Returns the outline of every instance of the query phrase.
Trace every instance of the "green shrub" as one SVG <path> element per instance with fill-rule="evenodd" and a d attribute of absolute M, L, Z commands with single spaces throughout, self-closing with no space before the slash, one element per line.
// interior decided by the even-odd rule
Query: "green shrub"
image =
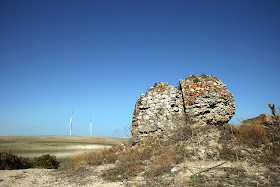
<path fill-rule="evenodd" d="M 23 169 L 31 168 L 33 166 L 28 158 L 20 157 L 22 156 L 18 157 L 18 156 L 11 153 L 11 150 L 9 153 L 0 151 L 0 169 L 3 170 Z"/>
<path fill-rule="evenodd" d="M 56 159 L 56 156 L 47 154 L 48 155 L 43 155 L 39 157 L 35 157 L 33 163 L 33 167 L 38 168 L 53 169 L 57 169 L 59 167 L 59 163 Z"/>

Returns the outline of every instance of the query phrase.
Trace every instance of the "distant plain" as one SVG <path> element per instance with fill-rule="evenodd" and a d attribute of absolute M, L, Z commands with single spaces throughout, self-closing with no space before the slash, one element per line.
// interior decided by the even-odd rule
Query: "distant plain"
<path fill-rule="evenodd" d="M 55 155 L 59 159 L 66 159 L 71 157 L 79 153 L 89 151 L 100 148 L 108 148 L 112 146 L 120 144 L 123 142 L 127 142 L 129 138 L 124 137 L 124 138 L 107 137 L 95 136 L 89 136 L 71 135 L 73 136 L 65 135 L 48 135 L 44 136 L 0 136 L 0 151 L 10 152 L 10 151 L 14 154 L 32 159 L 32 158 L 40 156 L 44 154 L 48 154 Z"/>

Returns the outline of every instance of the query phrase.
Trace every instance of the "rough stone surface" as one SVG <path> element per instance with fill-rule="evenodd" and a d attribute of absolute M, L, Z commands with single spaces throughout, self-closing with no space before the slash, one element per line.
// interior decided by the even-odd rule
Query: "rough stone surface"
<path fill-rule="evenodd" d="M 228 91 L 225 84 L 218 78 L 211 75 L 206 76 L 197 76 L 193 75 L 188 77 L 184 80 L 180 80 L 180 86 L 182 90 L 183 97 L 186 116 L 196 123 L 212 125 L 219 125 L 221 126 L 228 122 L 235 113 L 235 108 L 234 97 L 232 93 Z"/>
<path fill-rule="evenodd" d="M 164 132 L 168 132 L 167 135 L 174 131 L 180 122 L 185 123 L 185 116 L 181 91 L 165 82 L 158 82 L 152 87 L 146 93 L 141 95 L 140 99 L 136 102 L 132 124 L 132 133 L 133 137 L 141 137 L 146 136 L 151 133 L 156 134 L 161 134 Z"/>
<path fill-rule="evenodd" d="M 136 102 L 132 124 L 132 136 L 135 138 L 139 138 L 154 135 L 165 135 L 168 137 L 173 135 L 183 126 L 189 125 L 190 121 L 193 126 L 216 125 L 221 126 L 228 122 L 235 113 L 235 107 L 233 95 L 227 89 L 225 84 L 218 78 L 211 75 L 197 76 L 192 75 L 183 80 L 179 80 L 180 86 L 177 88 L 165 82 L 161 82 L 157 83 L 152 87 L 146 93 L 141 95 L 140 99 Z"/>

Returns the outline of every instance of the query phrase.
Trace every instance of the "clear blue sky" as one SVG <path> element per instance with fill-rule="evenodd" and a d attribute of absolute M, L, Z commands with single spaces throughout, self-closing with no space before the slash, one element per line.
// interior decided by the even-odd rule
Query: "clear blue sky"
<path fill-rule="evenodd" d="M 220 78 L 234 95 L 236 104 L 236 113 L 231 122 L 238 122 L 237 119 L 255 117 L 262 113 L 270 113 L 267 103 L 273 103 L 280 107 L 280 85 L 279 81 L 280 57 L 280 0 L 262 0 L 194 0 L 190 1 L 186 0 L 116 0 L 39 0 L 0 0 L 0 136 L 13 135 L 69 135 L 69 119 L 72 109 L 74 110 L 73 135 L 89 135 L 89 115 L 93 121 L 93 135 L 102 136 L 113 136 L 113 130 L 121 129 L 131 122 L 135 103 L 142 93 L 159 81 L 165 81 L 176 87 L 178 80 L 192 74 L 211 74 Z"/>

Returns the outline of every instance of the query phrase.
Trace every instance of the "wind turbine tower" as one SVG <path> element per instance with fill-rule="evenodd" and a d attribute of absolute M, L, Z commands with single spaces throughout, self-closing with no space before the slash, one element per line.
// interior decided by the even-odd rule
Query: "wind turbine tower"
<path fill-rule="evenodd" d="M 90 119 L 90 125 L 89 129 L 90 133 L 90 136 L 92 136 L 92 126 L 93 122 L 91 121 L 91 117 Z"/>
<path fill-rule="evenodd" d="M 72 135 L 72 120 L 74 119 L 73 116 L 73 111 L 72 109 L 72 113 L 71 113 L 69 126 L 70 130 L 70 135 Z"/>

